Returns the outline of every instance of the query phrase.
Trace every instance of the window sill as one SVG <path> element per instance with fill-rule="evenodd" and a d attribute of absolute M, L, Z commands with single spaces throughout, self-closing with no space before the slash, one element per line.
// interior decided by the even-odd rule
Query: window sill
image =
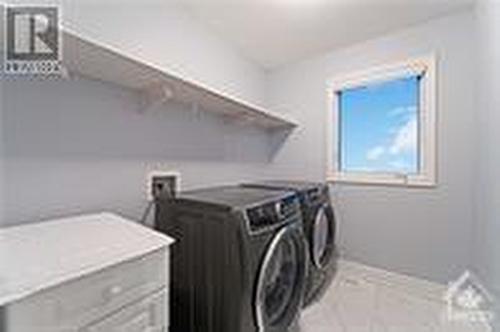
<path fill-rule="evenodd" d="M 409 188 L 433 188 L 437 187 L 437 182 L 434 180 L 424 176 L 409 176 L 393 174 L 354 174 L 338 173 L 336 174 L 331 174 L 327 176 L 327 181 L 333 183 L 358 185 L 375 186 L 404 187 Z"/>

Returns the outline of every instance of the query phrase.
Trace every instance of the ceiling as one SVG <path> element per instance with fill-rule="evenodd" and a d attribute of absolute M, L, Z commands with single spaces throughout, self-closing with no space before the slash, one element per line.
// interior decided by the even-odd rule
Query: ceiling
<path fill-rule="evenodd" d="M 184 7 L 194 16 L 235 46 L 249 59 L 269 69 L 288 64 L 323 52 L 369 39 L 389 32 L 472 7 L 475 0 L 183 0 Z"/>

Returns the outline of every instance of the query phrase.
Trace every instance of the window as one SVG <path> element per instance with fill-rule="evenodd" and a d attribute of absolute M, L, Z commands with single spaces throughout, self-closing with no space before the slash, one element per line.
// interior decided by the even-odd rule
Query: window
<path fill-rule="evenodd" d="M 328 122 L 330 126 L 328 132 L 328 179 L 332 181 L 374 184 L 386 184 L 416 186 L 432 186 L 436 184 L 436 121 L 435 92 L 436 86 L 435 61 L 433 57 L 426 57 L 412 60 L 402 63 L 331 80 L 328 85 L 329 102 L 328 107 Z"/>

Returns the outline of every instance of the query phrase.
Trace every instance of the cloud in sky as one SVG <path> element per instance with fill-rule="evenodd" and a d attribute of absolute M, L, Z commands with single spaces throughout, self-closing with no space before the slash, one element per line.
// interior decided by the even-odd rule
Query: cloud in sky
<path fill-rule="evenodd" d="M 412 116 L 405 124 L 396 131 L 396 134 L 392 143 L 388 150 L 390 154 L 395 155 L 407 152 L 415 152 L 417 145 L 417 121 L 416 116 Z"/>
<path fill-rule="evenodd" d="M 417 107 L 414 105 L 410 106 L 408 106 L 398 107 L 393 109 L 386 114 L 390 117 L 396 117 L 409 115 L 412 116 L 417 112 Z"/>
<path fill-rule="evenodd" d="M 412 172 L 418 169 L 418 148 L 419 92 L 418 87 L 419 83 L 417 77 L 391 80 L 382 84 L 369 84 L 368 88 L 364 87 L 345 91 L 342 95 L 341 138 L 342 147 L 341 151 L 342 155 L 341 161 L 343 169 L 359 169 L 363 167 L 370 167 L 379 172 Z"/>
<path fill-rule="evenodd" d="M 379 159 L 386 151 L 386 148 L 383 146 L 377 146 L 369 150 L 368 151 L 366 155 L 366 159 L 371 161 Z"/>
<path fill-rule="evenodd" d="M 367 161 L 374 161 L 378 160 L 385 155 L 388 154 L 396 158 L 402 154 L 415 152 L 417 145 L 417 129 L 418 127 L 416 115 L 414 115 L 401 126 L 394 129 L 394 136 L 388 144 L 375 146 L 367 151 L 365 157 Z M 401 166 L 400 160 L 399 159 L 397 165 Z M 396 167 L 396 164 L 391 165 Z"/>

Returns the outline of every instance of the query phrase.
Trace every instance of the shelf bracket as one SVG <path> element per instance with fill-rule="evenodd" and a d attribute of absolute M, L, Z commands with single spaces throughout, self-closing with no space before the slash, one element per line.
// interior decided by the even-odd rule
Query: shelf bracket
<path fill-rule="evenodd" d="M 173 91 L 168 85 L 157 83 L 159 84 L 153 84 L 146 87 L 140 92 L 139 111 L 141 114 L 157 106 L 159 106 L 173 99 L 174 95 Z"/>
<path fill-rule="evenodd" d="M 191 111 L 194 116 L 195 119 L 199 120 L 201 118 L 201 114 L 200 107 L 198 102 L 195 101 L 191 103 Z"/>

